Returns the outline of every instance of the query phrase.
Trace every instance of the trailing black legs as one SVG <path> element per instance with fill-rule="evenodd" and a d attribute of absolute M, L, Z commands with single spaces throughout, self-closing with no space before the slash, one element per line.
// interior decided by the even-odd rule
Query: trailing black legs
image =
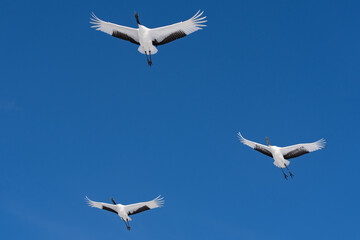
<path fill-rule="evenodd" d="M 290 171 L 287 165 L 285 163 L 285 166 L 288 171 L 291 178 L 295 177 L 294 176 Z"/>
<path fill-rule="evenodd" d="M 149 57 L 146 51 L 145 52 L 145 53 L 147 60 L 149 66 L 152 66 L 151 53 L 151 51 L 149 51 Z"/>
<path fill-rule="evenodd" d="M 293 178 L 294 176 L 291 172 L 286 164 L 284 164 L 289 173 L 290 177 Z M 285 173 L 282 167 L 281 170 L 286 180 L 287 180 L 288 177 Z"/>
<path fill-rule="evenodd" d="M 128 219 L 127 221 L 123 220 L 125 224 L 127 229 L 130 230 L 131 230 L 131 228 L 129 224 Z"/>
<path fill-rule="evenodd" d="M 281 170 L 286 180 L 287 180 L 288 177 L 284 172 L 282 167 Z"/>

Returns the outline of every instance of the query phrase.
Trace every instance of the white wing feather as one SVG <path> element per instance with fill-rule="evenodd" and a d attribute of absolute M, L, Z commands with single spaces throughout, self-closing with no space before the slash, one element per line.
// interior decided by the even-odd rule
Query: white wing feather
<path fill-rule="evenodd" d="M 285 155 L 293 151 L 303 149 L 304 151 L 311 152 L 322 149 L 326 147 L 326 141 L 325 139 L 321 139 L 317 141 L 312 143 L 297 144 L 295 145 L 284 147 L 280 149 L 282 154 Z"/>
<path fill-rule="evenodd" d="M 138 29 L 133 28 L 119 25 L 108 22 L 103 21 L 97 17 L 94 13 L 91 13 L 91 22 L 89 23 L 93 24 L 91 27 L 96 29 L 97 30 L 104 32 L 110 35 L 114 35 L 112 34 L 116 31 L 126 35 L 134 40 L 138 43 L 139 43 Z"/>
<path fill-rule="evenodd" d="M 201 17 L 204 11 L 200 12 L 200 9 L 194 16 L 186 21 L 177 23 L 170 25 L 162 27 L 151 29 L 150 28 L 150 33 L 154 40 L 155 40 L 160 43 L 161 42 L 167 37 L 174 33 L 178 32 L 182 32 L 187 35 L 188 35 L 196 31 L 201 29 L 207 25 L 203 25 L 203 23 L 207 22 L 206 17 L 207 16 Z"/>
<path fill-rule="evenodd" d="M 246 139 L 242 136 L 240 132 L 238 132 L 238 135 L 240 142 L 254 149 L 255 149 L 256 145 L 261 147 L 269 151 L 270 151 L 270 148 L 267 146 L 251 141 Z"/>
<path fill-rule="evenodd" d="M 241 142 L 246 145 L 254 149 L 255 150 L 260 152 L 270 157 L 273 157 L 272 153 L 269 147 L 252 141 L 250 141 L 246 139 L 242 136 L 240 132 L 238 132 L 238 136 L 240 141 Z"/>
<path fill-rule="evenodd" d="M 150 209 L 141 210 L 143 211 L 160 207 L 162 207 L 164 203 L 164 198 L 159 195 L 158 197 L 152 200 L 147 202 L 143 202 L 127 205 L 124 206 L 125 211 L 130 215 L 131 214 L 136 213 L 136 211 L 140 209 L 146 207 Z"/>
<path fill-rule="evenodd" d="M 117 211 L 116 205 L 109 204 L 101 202 L 97 202 L 90 200 L 86 195 L 85 199 L 86 199 L 89 206 L 101 209 L 108 208 L 109 208 L 115 211 L 116 213 Z"/>

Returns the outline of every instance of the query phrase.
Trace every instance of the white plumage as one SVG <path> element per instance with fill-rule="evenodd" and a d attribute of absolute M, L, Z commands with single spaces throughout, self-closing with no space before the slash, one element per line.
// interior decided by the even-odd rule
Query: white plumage
<path fill-rule="evenodd" d="M 130 229 L 129 221 L 133 220 L 128 216 L 132 215 L 145 211 L 163 206 L 164 202 L 163 198 L 159 195 L 158 197 L 150 201 L 146 202 L 142 202 L 128 205 L 116 204 L 114 200 L 114 199 L 111 198 L 113 204 L 111 204 L 100 202 L 96 202 L 91 200 L 87 197 L 85 197 L 89 206 L 97 208 L 106 210 L 117 214 L 124 221 L 126 226 L 129 231 Z"/>
<path fill-rule="evenodd" d="M 325 139 L 321 139 L 315 142 L 311 143 L 307 143 L 294 145 L 286 147 L 279 147 L 270 145 L 268 138 L 266 136 L 266 139 L 268 146 L 263 145 L 246 139 L 242 136 L 239 131 L 238 135 L 240 142 L 274 159 L 274 165 L 282 169 L 285 179 L 287 179 L 287 175 L 284 173 L 283 168 L 287 168 L 291 177 L 293 177 L 293 175 L 288 168 L 290 162 L 288 159 L 294 158 L 323 148 L 327 145 Z"/>
<path fill-rule="evenodd" d="M 91 23 L 95 29 L 106 33 L 118 38 L 129 41 L 135 44 L 140 45 L 138 51 L 146 55 L 147 57 L 148 63 L 151 67 L 152 62 L 151 59 L 151 55 L 156 54 L 158 50 L 156 47 L 186 36 L 196 31 L 201 29 L 207 25 L 203 25 L 203 23 L 207 22 L 206 17 L 207 16 L 201 17 L 203 13 L 199 10 L 193 17 L 185 21 L 170 25 L 162 27 L 156 28 L 151 29 L 141 25 L 137 13 L 135 13 L 135 17 L 138 24 L 138 28 L 137 29 L 119 25 L 108 22 L 103 21 L 97 17 L 92 13 Z"/>

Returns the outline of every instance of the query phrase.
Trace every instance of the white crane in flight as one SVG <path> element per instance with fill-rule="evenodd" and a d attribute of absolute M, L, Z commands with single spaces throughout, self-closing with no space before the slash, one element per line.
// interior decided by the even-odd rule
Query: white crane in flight
<path fill-rule="evenodd" d="M 274 160 L 273 164 L 281 169 L 284 176 L 287 180 L 287 176 L 282 169 L 286 168 L 288 171 L 290 176 L 292 177 L 294 176 L 290 171 L 288 167 L 290 164 L 289 158 L 290 159 L 309 153 L 326 147 L 326 143 L 325 139 L 321 139 L 317 141 L 312 143 L 308 143 L 300 144 L 284 147 L 279 147 L 270 145 L 268 138 L 266 136 L 266 139 L 268 146 L 267 146 L 254 142 L 248 140 L 243 137 L 239 131 L 238 135 L 240 142 L 268 156 L 273 158 Z"/>
<path fill-rule="evenodd" d="M 87 197 L 84 199 L 86 199 L 89 206 L 94 207 L 112 212 L 118 215 L 124 221 L 127 228 L 129 231 L 131 228 L 128 222 L 132 220 L 129 216 L 132 215 L 145 211 L 163 206 L 164 202 L 163 198 L 159 195 L 158 197 L 150 201 L 146 202 L 142 202 L 128 205 L 116 204 L 113 198 L 111 198 L 112 204 L 105 203 L 101 202 L 96 202 L 91 200 Z"/>
<path fill-rule="evenodd" d="M 185 21 L 162 27 L 150 29 L 140 24 L 139 17 L 135 11 L 135 17 L 138 25 L 138 29 L 119 25 L 108 22 L 103 21 L 97 17 L 92 13 L 91 23 L 93 24 L 92 27 L 96 29 L 111 35 L 118 38 L 131 42 L 135 44 L 140 45 L 138 49 L 139 52 L 146 55 L 149 67 L 152 65 L 151 55 L 157 54 L 157 46 L 165 44 L 173 41 L 177 39 L 182 38 L 196 31 L 201 29 L 207 25 L 203 25 L 206 21 L 207 23 L 206 16 L 201 17 L 203 13 L 199 10 L 193 17 Z"/>

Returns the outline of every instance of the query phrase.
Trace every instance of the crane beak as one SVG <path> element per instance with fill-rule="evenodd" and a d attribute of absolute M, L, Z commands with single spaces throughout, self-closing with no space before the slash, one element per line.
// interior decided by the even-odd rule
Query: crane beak
<path fill-rule="evenodd" d="M 113 198 L 111 198 L 111 202 L 112 201 L 115 206 L 116 204 Z"/>

